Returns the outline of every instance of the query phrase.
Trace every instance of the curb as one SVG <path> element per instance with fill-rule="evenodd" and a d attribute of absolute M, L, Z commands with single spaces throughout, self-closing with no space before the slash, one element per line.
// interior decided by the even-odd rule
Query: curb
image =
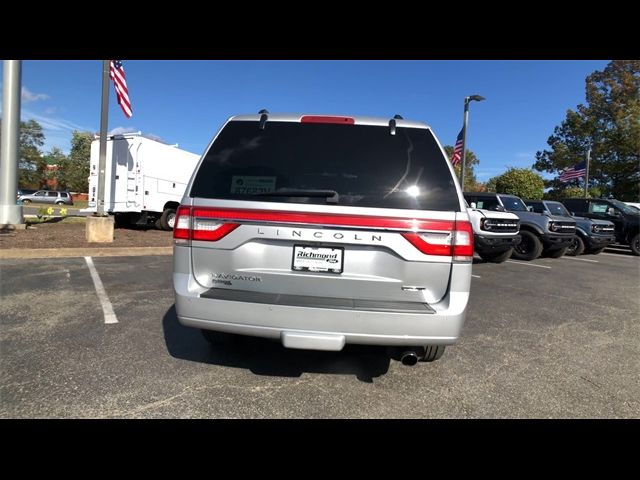
<path fill-rule="evenodd" d="M 172 255 L 173 251 L 173 247 L 109 247 L 105 248 L 60 248 L 22 249 L 14 248 L 10 249 L 0 250 L 0 259 L 22 259 L 45 258 L 62 258 L 83 257 L 87 256 L 96 257 L 129 256 L 164 255 Z"/>

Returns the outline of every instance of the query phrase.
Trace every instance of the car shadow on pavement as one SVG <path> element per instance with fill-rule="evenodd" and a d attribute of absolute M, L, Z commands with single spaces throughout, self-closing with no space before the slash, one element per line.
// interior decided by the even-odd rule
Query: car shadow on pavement
<path fill-rule="evenodd" d="M 234 341 L 214 346 L 209 344 L 198 329 L 186 327 L 180 324 L 176 315 L 175 306 L 171 306 L 162 319 L 165 342 L 170 355 L 180 359 L 229 367 L 246 369 L 257 375 L 291 377 L 299 377 L 304 373 L 347 374 L 355 375 L 358 380 L 372 384 L 373 379 L 389 372 L 390 358 L 386 348 L 360 345 L 348 345 L 340 352 L 313 351 L 286 349 L 278 342 L 262 338 L 238 336 Z"/>

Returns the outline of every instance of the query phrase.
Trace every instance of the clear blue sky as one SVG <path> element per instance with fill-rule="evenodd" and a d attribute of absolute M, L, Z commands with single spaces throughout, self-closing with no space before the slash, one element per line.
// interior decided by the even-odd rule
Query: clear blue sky
<path fill-rule="evenodd" d="M 567 109 L 585 101 L 585 77 L 596 70 L 602 70 L 609 61 L 273 61 L 123 61 L 134 112 L 132 119 L 126 119 L 117 104 L 112 87 L 110 93 L 109 131 L 141 131 L 200 155 L 223 120 L 234 114 L 255 113 L 264 107 L 271 112 L 298 112 L 391 116 L 397 113 L 406 118 L 421 120 L 431 125 L 443 144 L 453 144 L 462 124 L 463 97 L 480 93 L 488 99 L 471 105 L 468 146 L 481 159 L 475 175 L 482 181 L 502 172 L 509 166 L 530 167 L 536 151 L 545 148 L 547 138 L 564 117 Z M 72 129 L 99 131 L 101 72 L 101 61 L 23 61 L 22 120 L 34 118 L 43 125 L 46 136 L 45 151 L 56 145 L 68 153 Z"/>

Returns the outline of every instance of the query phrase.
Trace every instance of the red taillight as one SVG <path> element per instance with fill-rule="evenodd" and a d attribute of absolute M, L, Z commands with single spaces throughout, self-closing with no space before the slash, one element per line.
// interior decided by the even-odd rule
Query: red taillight
<path fill-rule="evenodd" d="M 210 211 L 206 209 L 187 207 L 183 206 L 178 208 L 176 215 L 173 238 L 179 243 L 186 243 L 190 240 L 205 241 L 217 241 L 221 239 L 237 228 L 240 224 L 216 221 L 211 219 Z"/>
<path fill-rule="evenodd" d="M 426 255 L 453 256 L 455 260 L 466 261 L 471 261 L 473 256 L 473 231 L 470 223 L 465 221 L 458 221 L 456 222 L 440 222 L 440 226 L 446 228 L 432 228 L 430 231 L 421 233 L 402 233 L 403 237 L 407 239 L 413 246 Z"/>
<path fill-rule="evenodd" d="M 182 206 L 177 209 L 174 225 L 173 238 L 179 240 L 189 240 L 190 238 L 191 219 L 190 214 L 190 207 Z"/>
<path fill-rule="evenodd" d="M 356 123 L 353 117 L 329 116 L 311 116 L 307 115 L 301 117 L 301 123 L 314 123 L 337 124 L 348 124 L 352 125 Z"/>
<path fill-rule="evenodd" d="M 216 223 L 209 220 L 201 219 L 194 216 L 193 222 L 194 224 L 192 232 L 192 240 L 205 241 L 217 241 L 224 237 L 237 228 L 240 224 L 232 223 Z"/>
<path fill-rule="evenodd" d="M 453 251 L 454 260 L 472 261 L 474 252 L 474 245 L 473 230 L 470 222 L 466 221 L 456 221 Z"/>

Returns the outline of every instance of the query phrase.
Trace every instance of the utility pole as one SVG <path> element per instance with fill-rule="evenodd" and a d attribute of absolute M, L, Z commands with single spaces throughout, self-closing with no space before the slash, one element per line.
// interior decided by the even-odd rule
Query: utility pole
<path fill-rule="evenodd" d="M 17 204 L 18 171 L 20 126 L 21 78 L 21 60 L 3 60 L 3 111 L 0 152 L 0 228 L 10 224 L 14 228 L 19 228 L 23 226 L 24 222 L 22 206 Z"/>
<path fill-rule="evenodd" d="M 590 158 L 591 152 L 591 148 L 590 146 L 587 152 L 586 166 L 585 177 L 584 194 L 584 198 L 588 198 L 588 186 L 589 174 Z"/>

